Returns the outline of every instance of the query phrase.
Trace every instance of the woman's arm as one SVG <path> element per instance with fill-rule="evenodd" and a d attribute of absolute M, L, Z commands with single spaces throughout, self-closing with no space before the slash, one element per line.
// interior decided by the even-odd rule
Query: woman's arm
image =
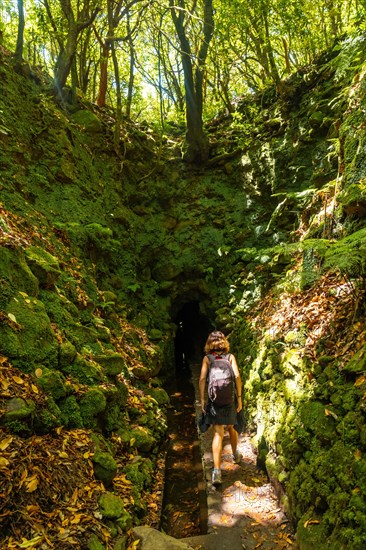
<path fill-rule="evenodd" d="M 238 400 L 238 404 L 237 411 L 238 413 L 242 408 L 242 384 L 240 375 L 236 360 L 234 355 L 231 354 L 231 363 L 233 370 L 235 378 L 236 390 Z"/>
<path fill-rule="evenodd" d="M 199 382 L 200 402 L 202 411 L 205 412 L 205 389 L 207 376 L 208 372 L 209 364 L 207 357 L 206 356 L 203 358 Z"/>

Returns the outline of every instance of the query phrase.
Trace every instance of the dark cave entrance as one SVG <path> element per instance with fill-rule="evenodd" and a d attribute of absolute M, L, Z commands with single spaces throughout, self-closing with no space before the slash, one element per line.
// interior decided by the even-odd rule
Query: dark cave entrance
<path fill-rule="evenodd" d="M 214 329 L 208 317 L 201 313 L 198 301 L 190 301 L 185 304 L 178 312 L 174 320 L 177 328 L 174 345 L 175 353 L 175 366 L 177 376 L 183 370 L 189 369 L 192 362 L 202 361 L 203 350 L 208 334 Z"/>
<path fill-rule="evenodd" d="M 213 328 L 209 318 L 200 312 L 199 301 L 190 301 L 183 305 L 174 318 L 177 328 L 175 340 L 175 376 L 171 377 L 165 389 L 169 392 L 171 406 L 168 411 L 168 430 L 170 442 L 166 458 L 165 481 L 161 527 L 164 532 L 179 539 L 207 533 L 207 508 L 206 491 L 203 482 L 202 463 L 196 423 L 195 392 L 191 377 L 198 375 L 203 355 L 203 348 L 208 335 Z"/>

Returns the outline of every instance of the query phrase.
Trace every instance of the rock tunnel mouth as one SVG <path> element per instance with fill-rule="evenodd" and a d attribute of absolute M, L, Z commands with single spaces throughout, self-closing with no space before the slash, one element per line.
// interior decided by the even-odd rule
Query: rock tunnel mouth
<path fill-rule="evenodd" d="M 174 341 L 174 349 L 175 369 L 165 388 L 169 393 L 171 405 L 168 411 L 168 433 L 169 439 L 165 467 L 165 480 L 160 529 L 169 535 L 179 539 L 207 533 L 207 500 L 200 445 L 196 423 L 196 410 L 195 403 L 196 397 L 192 377 L 198 375 L 201 360 L 206 339 L 213 326 L 209 318 L 201 312 L 200 303 L 193 299 L 181 305 L 173 319 L 176 326 L 176 335 Z"/>
<path fill-rule="evenodd" d="M 214 328 L 209 318 L 201 312 L 200 302 L 196 300 L 192 300 L 183 304 L 178 311 L 174 319 L 174 322 L 177 328 L 174 342 L 175 360 L 175 367 L 176 375 L 179 376 L 181 372 L 187 369 L 189 370 L 192 363 L 202 361 L 203 349 L 208 335 Z"/>

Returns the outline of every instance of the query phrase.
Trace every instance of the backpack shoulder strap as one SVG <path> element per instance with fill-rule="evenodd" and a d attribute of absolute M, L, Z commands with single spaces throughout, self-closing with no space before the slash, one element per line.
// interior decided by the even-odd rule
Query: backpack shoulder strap
<path fill-rule="evenodd" d="M 224 356 L 227 361 L 228 361 L 229 365 L 229 366 L 233 380 L 235 380 L 235 376 L 231 361 L 232 354 L 229 353 Z"/>
<path fill-rule="evenodd" d="M 212 354 L 207 354 L 206 356 L 209 362 L 210 367 L 212 363 L 215 358 L 216 357 Z"/>

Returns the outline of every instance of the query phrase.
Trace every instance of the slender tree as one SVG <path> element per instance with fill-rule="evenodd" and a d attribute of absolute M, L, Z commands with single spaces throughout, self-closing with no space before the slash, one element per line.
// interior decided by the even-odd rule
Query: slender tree
<path fill-rule="evenodd" d="M 70 73 L 77 49 L 79 35 L 83 29 L 85 29 L 91 25 L 100 10 L 98 6 L 94 7 L 90 6 L 90 1 L 86 0 L 81 4 L 79 4 L 77 12 L 75 13 L 72 5 L 71 0 L 59 0 L 60 7 L 67 22 L 67 31 L 66 42 L 60 39 L 58 40 L 61 47 L 56 63 L 54 71 L 54 80 L 57 91 L 61 94 Z M 49 1 L 45 0 L 48 14 L 52 16 Z M 57 26 L 52 18 L 54 28 L 58 30 Z"/>
<path fill-rule="evenodd" d="M 175 27 L 180 47 L 184 76 L 184 80 L 186 111 L 186 149 L 184 155 L 185 161 L 193 163 L 204 163 L 208 160 L 209 150 L 208 140 L 203 128 L 203 120 L 202 116 L 203 106 L 203 84 L 204 80 L 205 64 L 211 39 L 213 35 L 214 28 L 213 5 L 212 0 L 203 0 L 203 28 L 201 37 L 197 37 L 199 40 L 199 45 L 196 52 L 192 51 L 191 45 L 187 31 L 189 18 L 193 15 L 186 9 L 185 0 L 179 0 L 176 5 L 174 0 L 169 0 L 173 22 Z"/>
<path fill-rule="evenodd" d="M 104 38 L 94 25 L 94 31 L 101 48 L 100 72 L 99 89 L 96 102 L 99 107 L 104 107 L 106 103 L 106 99 L 108 84 L 108 67 L 110 55 L 112 51 L 112 44 L 117 41 L 128 41 L 130 48 L 130 60 L 134 55 L 131 51 L 132 37 L 139 23 L 141 15 L 144 11 L 149 3 L 149 1 L 139 0 L 107 0 L 107 34 Z M 131 26 L 130 20 L 131 16 L 131 10 L 135 4 L 141 4 L 135 25 Z M 126 32 L 122 37 L 115 34 L 122 19 L 126 18 Z"/>
<path fill-rule="evenodd" d="M 23 58 L 24 38 L 25 19 L 24 8 L 24 0 L 18 0 L 17 4 L 18 6 L 18 25 L 17 40 L 15 52 L 15 57 L 18 62 L 21 62 Z"/>

